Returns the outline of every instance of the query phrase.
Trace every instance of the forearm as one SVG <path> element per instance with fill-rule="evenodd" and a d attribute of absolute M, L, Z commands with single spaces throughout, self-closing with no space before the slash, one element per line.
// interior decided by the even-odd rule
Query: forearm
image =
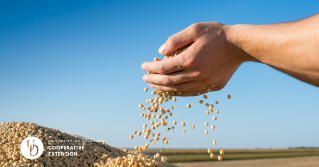
<path fill-rule="evenodd" d="M 271 66 L 296 78 L 314 85 L 319 86 L 319 14 L 316 15 L 301 21 L 287 23 L 266 25 L 236 25 L 227 27 L 228 39 L 230 41 L 246 52 L 247 61 L 257 61 Z"/>

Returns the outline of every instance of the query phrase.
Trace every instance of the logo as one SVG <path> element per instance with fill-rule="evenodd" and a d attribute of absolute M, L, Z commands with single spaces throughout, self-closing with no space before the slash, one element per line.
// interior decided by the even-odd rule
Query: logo
<path fill-rule="evenodd" d="M 26 158 L 31 160 L 39 158 L 42 155 L 44 146 L 43 145 L 42 141 L 36 137 L 28 137 L 22 141 L 20 149 L 23 156 Z"/>

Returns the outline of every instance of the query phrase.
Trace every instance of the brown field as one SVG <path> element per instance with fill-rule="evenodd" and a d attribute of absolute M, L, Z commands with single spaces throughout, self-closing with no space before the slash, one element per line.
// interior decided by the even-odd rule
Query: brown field
<path fill-rule="evenodd" d="M 223 162 L 226 161 L 232 160 L 232 161 L 236 160 L 259 159 L 281 158 L 292 157 L 304 157 L 308 156 L 319 157 L 319 148 L 309 148 L 307 149 L 224 149 L 225 153 L 222 157 L 223 157 Z M 206 149 L 163 149 L 161 153 L 159 149 L 148 149 L 144 153 L 152 156 L 158 152 L 162 155 L 167 156 L 169 162 L 173 163 L 182 162 L 189 162 L 212 161 L 218 161 L 217 158 L 219 154 L 219 150 L 212 150 L 215 156 L 212 160 L 209 156 Z"/>
<path fill-rule="evenodd" d="M 173 163 L 182 167 L 210 167 L 214 166 L 223 167 L 319 167 L 319 156 L 305 156 L 303 157 L 299 157 L 279 158 L 274 158 L 258 159 L 242 160 L 218 161 L 211 161 L 193 162 L 189 162 Z"/>

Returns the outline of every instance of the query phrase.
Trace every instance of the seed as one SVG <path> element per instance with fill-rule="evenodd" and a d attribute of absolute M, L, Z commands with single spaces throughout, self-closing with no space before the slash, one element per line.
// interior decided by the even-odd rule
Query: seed
<path fill-rule="evenodd" d="M 227 98 L 230 99 L 231 99 L 231 95 L 228 95 Z"/>
<path fill-rule="evenodd" d="M 180 124 L 183 126 L 185 126 L 185 123 L 183 122 Z"/>
<path fill-rule="evenodd" d="M 156 153 L 155 157 L 158 158 L 160 157 L 160 154 L 158 153 Z"/>
<path fill-rule="evenodd" d="M 154 121 L 150 121 L 150 124 L 153 125 L 154 125 Z"/>
<path fill-rule="evenodd" d="M 166 162 L 167 161 L 167 157 L 166 156 L 162 156 L 161 159 L 162 162 Z"/>
<path fill-rule="evenodd" d="M 154 114 L 151 116 L 154 118 L 157 116 Z"/>
<path fill-rule="evenodd" d="M 212 153 L 210 153 L 210 158 L 214 158 L 214 154 Z"/>
<path fill-rule="evenodd" d="M 142 109 L 143 105 L 144 104 L 140 104 L 139 107 L 140 108 Z"/>
<path fill-rule="evenodd" d="M 212 119 L 215 120 L 218 118 L 215 116 L 214 115 Z"/>
<path fill-rule="evenodd" d="M 189 104 L 186 105 L 188 106 L 186 107 L 191 108 L 191 105 Z"/>
<path fill-rule="evenodd" d="M 217 144 L 215 140 L 214 139 L 213 143 L 215 146 Z"/>
<path fill-rule="evenodd" d="M 141 134 L 140 130 L 137 134 L 139 137 Z"/>
<path fill-rule="evenodd" d="M 130 139 L 133 139 L 134 136 L 132 135 L 130 135 Z"/>
<path fill-rule="evenodd" d="M 152 91 L 151 94 L 154 95 L 156 94 L 156 91 Z"/>
<path fill-rule="evenodd" d="M 206 111 L 206 115 L 209 115 L 210 112 L 208 111 Z"/>
<path fill-rule="evenodd" d="M 153 129 L 157 128 L 153 125 L 152 128 Z"/>
<path fill-rule="evenodd" d="M 166 114 L 165 119 L 168 119 L 168 116 Z"/>
<path fill-rule="evenodd" d="M 172 113 L 169 113 L 170 116 L 172 116 Z"/>
<path fill-rule="evenodd" d="M 141 116 L 144 117 L 144 113 L 141 113 Z"/>
<path fill-rule="evenodd" d="M 161 115 L 157 115 L 157 118 L 160 119 L 161 117 Z"/>
<path fill-rule="evenodd" d="M 143 124 L 143 125 L 144 130 L 147 126 L 146 124 Z"/>
<path fill-rule="evenodd" d="M 173 99 L 173 102 L 177 101 L 176 100 L 175 96 Z"/>
<path fill-rule="evenodd" d="M 169 141 L 165 139 L 163 142 L 165 144 L 169 143 L 167 142 Z"/>
<path fill-rule="evenodd" d="M 156 137 L 153 139 L 158 140 L 159 140 L 159 137 Z"/>
<path fill-rule="evenodd" d="M 212 104 L 210 104 L 210 108 L 213 108 L 215 106 Z"/>
<path fill-rule="evenodd" d="M 193 125 L 190 127 L 193 129 L 196 127 Z"/>
<path fill-rule="evenodd" d="M 205 126 L 206 126 L 210 125 L 206 122 L 204 122 Z"/>
<path fill-rule="evenodd" d="M 202 104 L 203 102 L 203 100 L 200 100 L 199 103 Z"/>
<path fill-rule="evenodd" d="M 194 105 L 194 103 L 191 104 Z"/>
<path fill-rule="evenodd" d="M 217 101 L 214 103 L 219 104 L 219 102 Z"/>
<path fill-rule="evenodd" d="M 209 104 L 207 103 L 204 105 L 207 107 L 209 107 Z"/>
<path fill-rule="evenodd" d="M 157 136 L 160 136 L 160 133 L 157 133 Z"/>
<path fill-rule="evenodd" d="M 176 121 L 173 121 L 173 125 L 176 125 Z"/>
<path fill-rule="evenodd" d="M 205 130 L 205 134 L 208 134 L 208 132 L 209 131 Z"/>
<path fill-rule="evenodd" d="M 184 134 L 186 130 L 184 128 L 183 132 Z"/>
<path fill-rule="evenodd" d="M 221 149 L 220 152 L 221 156 L 222 155 L 224 154 L 224 150 Z"/>
<path fill-rule="evenodd" d="M 144 91 L 147 92 L 148 90 L 147 86 L 145 89 L 144 87 Z"/>
<path fill-rule="evenodd" d="M 209 111 L 212 112 L 213 112 L 213 108 L 210 108 Z"/>
<path fill-rule="evenodd" d="M 218 156 L 218 160 L 221 161 L 222 160 L 222 156 Z"/>
<path fill-rule="evenodd" d="M 212 153 L 212 151 L 209 147 L 207 151 L 209 152 L 207 153 Z"/>
<path fill-rule="evenodd" d="M 137 131 L 134 131 L 134 134 L 137 134 Z"/>
<path fill-rule="evenodd" d="M 215 126 L 213 125 L 211 125 L 211 129 L 214 130 L 215 128 Z"/>
<path fill-rule="evenodd" d="M 218 112 L 220 111 L 216 110 L 216 114 L 220 113 Z"/>
<path fill-rule="evenodd" d="M 171 105 L 171 109 L 174 109 L 173 105 L 172 107 Z"/>
<path fill-rule="evenodd" d="M 203 98 L 206 99 L 208 98 L 207 95 L 203 95 Z"/>

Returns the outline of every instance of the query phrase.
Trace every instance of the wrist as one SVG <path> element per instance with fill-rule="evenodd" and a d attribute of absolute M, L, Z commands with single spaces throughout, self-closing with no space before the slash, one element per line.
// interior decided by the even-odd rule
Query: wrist
<path fill-rule="evenodd" d="M 242 35 L 240 34 L 246 34 L 246 33 L 248 29 L 244 27 L 246 26 L 250 26 L 248 25 L 236 24 L 238 25 L 225 25 L 225 32 L 227 40 L 230 43 L 237 49 L 236 52 L 236 54 L 242 62 L 252 61 L 255 62 L 260 62 L 260 61 L 245 51 L 244 48 L 242 40 Z"/>

